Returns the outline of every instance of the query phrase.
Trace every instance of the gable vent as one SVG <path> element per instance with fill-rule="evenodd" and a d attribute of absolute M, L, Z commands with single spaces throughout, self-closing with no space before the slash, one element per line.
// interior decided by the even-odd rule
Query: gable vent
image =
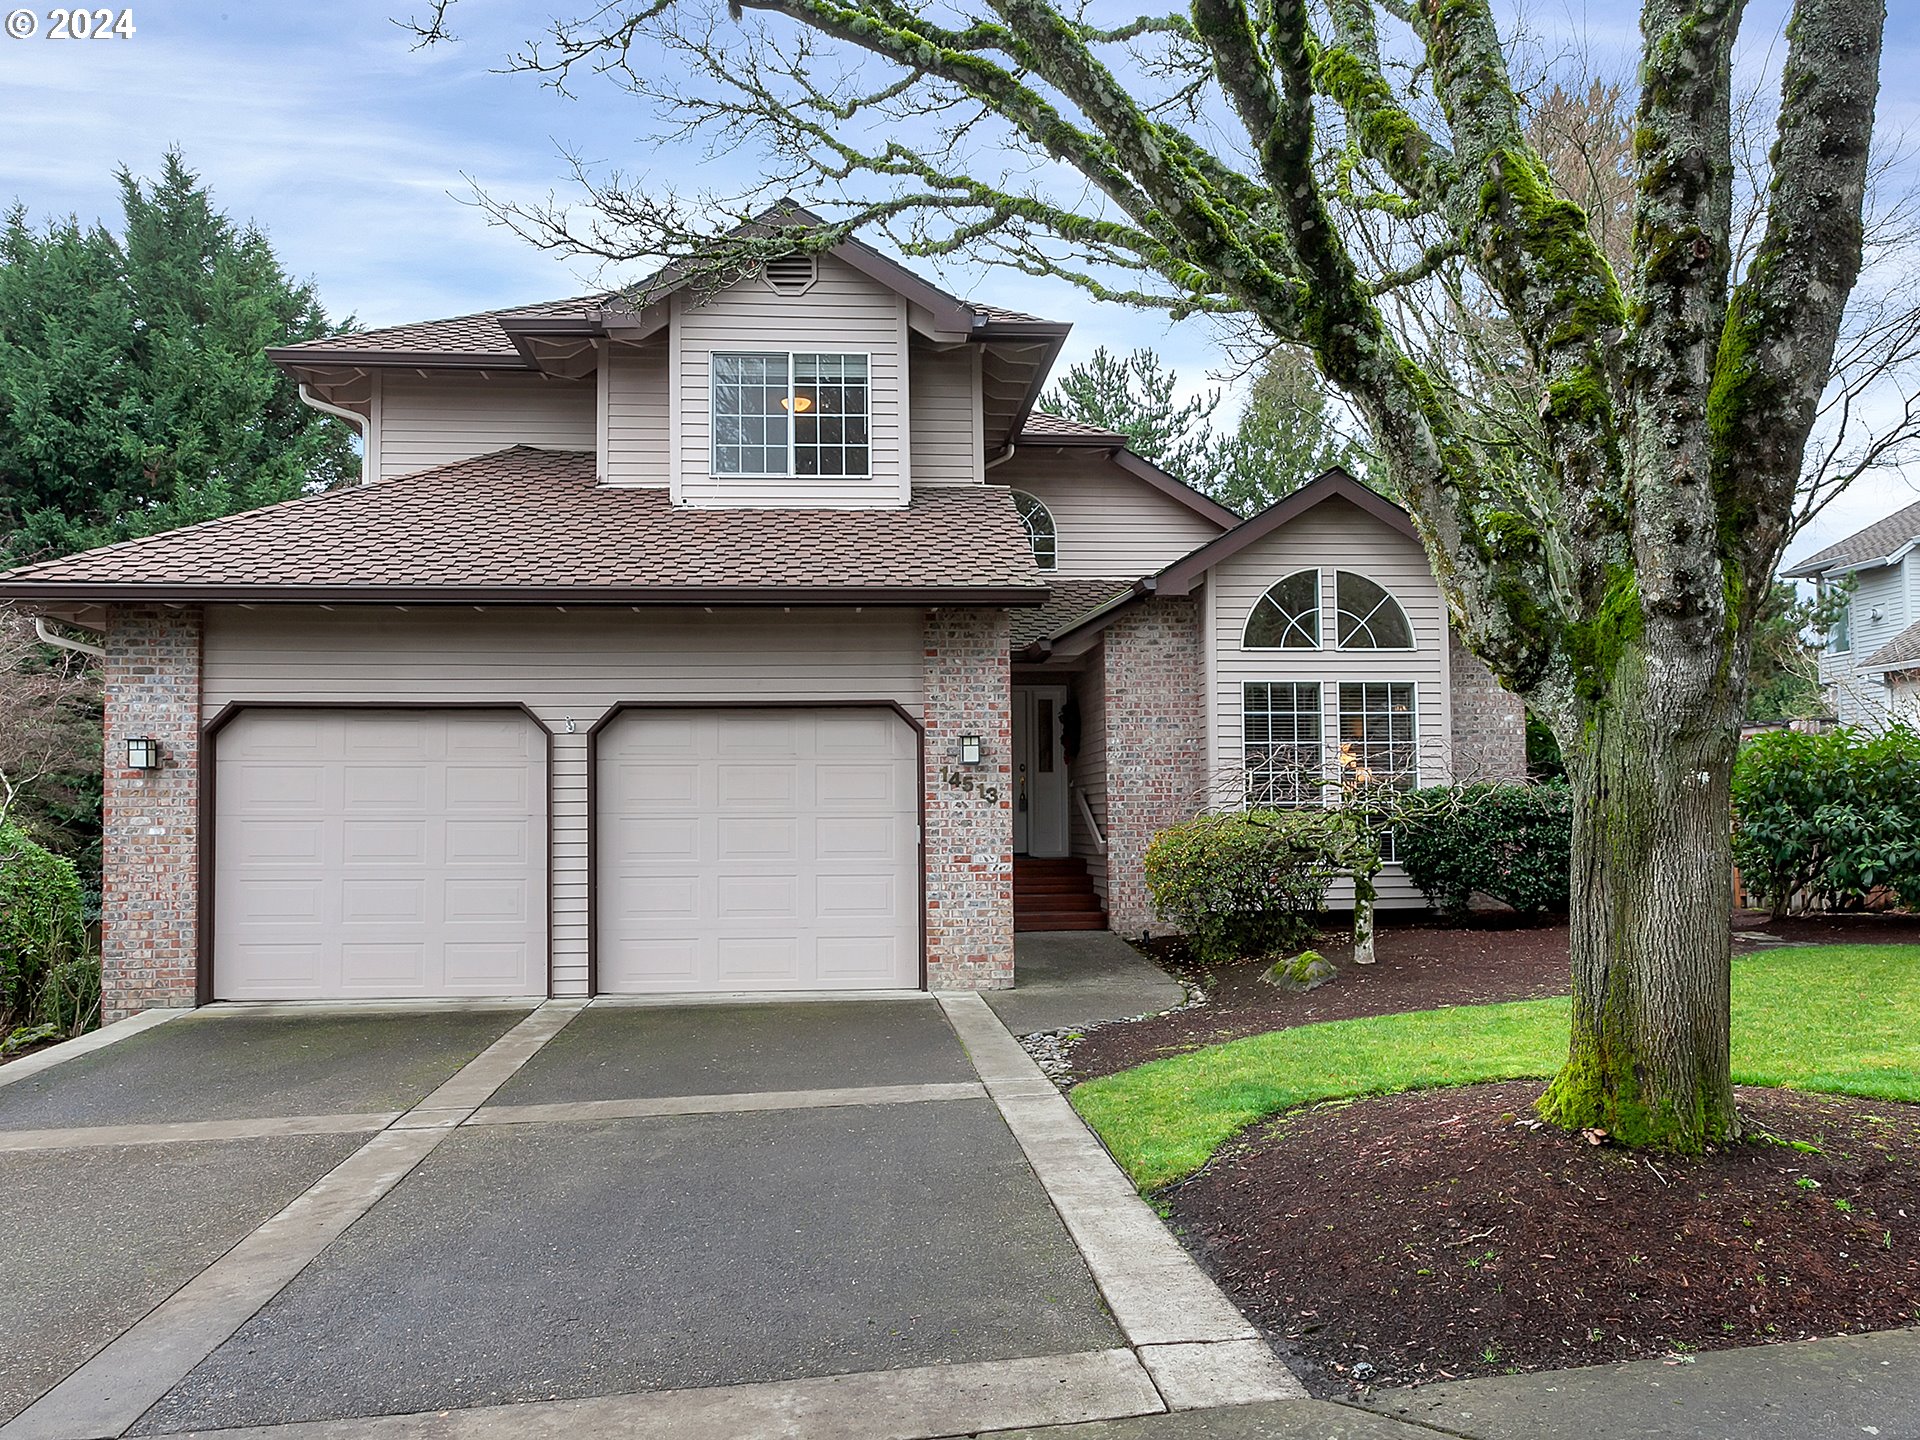
<path fill-rule="evenodd" d="M 768 287 L 777 293 L 785 295 L 800 295 L 811 289 L 817 278 L 817 257 L 807 254 L 791 254 L 771 259 L 764 264 L 763 277 Z"/>

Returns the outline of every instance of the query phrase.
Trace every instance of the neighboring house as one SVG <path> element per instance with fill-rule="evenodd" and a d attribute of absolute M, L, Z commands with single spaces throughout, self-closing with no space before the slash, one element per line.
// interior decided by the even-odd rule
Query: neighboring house
<path fill-rule="evenodd" d="M 1920 552 L 1920 502 L 1904 508 L 1781 572 L 1783 578 L 1811 580 L 1822 593 L 1846 585 L 1849 595 L 1819 660 L 1819 678 L 1840 723 L 1873 727 L 1896 719 L 1920 723 Z"/>
<path fill-rule="evenodd" d="M 955 299 L 857 242 L 697 295 L 670 273 L 641 289 L 644 304 L 607 295 L 317 340 L 274 352 L 314 403 L 352 417 L 365 433 L 366 484 L 10 572 L 0 596 L 105 636 L 107 695 L 104 938 L 108 1014 L 223 999 L 997 987 L 1012 983 L 1016 895 L 1027 923 L 1152 927 L 1141 856 L 1154 832 L 1210 803 L 1315 803 L 1346 742 L 1372 771 L 1411 783 L 1522 772 L 1520 709 L 1458 645 L 1407 516 L 1342 473 L 1327 474 L 1247 523 L 1127 451 L 1121 437 L 1032 411 L 1068 327 Z M 1392 866 L 1385 894 L 1419 899 Z"/>

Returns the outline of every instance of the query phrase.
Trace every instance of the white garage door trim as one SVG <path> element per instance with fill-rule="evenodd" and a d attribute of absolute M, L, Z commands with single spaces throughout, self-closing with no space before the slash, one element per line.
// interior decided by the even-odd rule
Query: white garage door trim
<path fill-rule="evenodd" d="M 528 757 L 533 777 L 528 831 L 539 852 L 528 860 L 526 872 L 533 884 L 528 907 L 537 917 L 538 961 L 521 972 L 532 984 L 515 986 L 513 990 L 482 986 L 440 991 L 420 998 L 451 998 L 498 994 L 531 995 L 552 994 L 553 972 L 551 898 L 551 782 L 554 743 L 552 733 L 526 705 L 509 701 L 428 703 L 380 702 L 235 701 L 225 705 L 202 729 L 201 751 L 205 757 L 199 809 L 201 837 L 197 1001 L 203 1005 L 223 996 L 221 978 L 217 971 L 220 859 L 220 739 L 231 725 L 249 715 L 268 713 L 359 716 L 386 714 L 501 715 L 521 720 L 539 739 Z M 344 990 L 334 998 L 360 998 L 360 992 Z"/>
<path fill-rule="evenodd" d="M 778 991 L 778 985 L 665 985 L 640 988 L 603 986 L 602 951 L 611 941 L 609 924 L 602 911 L 613 885 L 602 872 L 614 852 L 605 839 L 609 806 L 603 803 L 607 734 L 625 718 L 650 716 L 666 718 L 675 714 L 718 716 L 803 712 L 860 712 L 882 715 L 904 727 L 911 740 L 911 755 L 895 757 L 910 764 L 909 789 L 913 840 L 904 848 L 910 857 L 910 965 L 887 985 L 812 986 L 805 993 L 872 994 L 876 989 L 926 988 L 925 831 L 925 733 L 919 719 L 893 700 L 824 699 L 804 702 L 756 701 L 639 701 L 618 703 L 599 718 L 588 732 L 587 782 L 589 843 L 588 974 L 589 994 L 699 995 Z"/>

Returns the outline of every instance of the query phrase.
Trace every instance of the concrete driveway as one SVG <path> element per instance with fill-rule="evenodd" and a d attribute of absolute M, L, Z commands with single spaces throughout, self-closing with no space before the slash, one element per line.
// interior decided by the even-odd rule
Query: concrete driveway
<path fill-rule="evenodd" d="M 972 995 L 853 1001 L 408 1007 L 221 1007 L 165 1023 L 10 1084 L 0 1070 L 0 1213 L 36 1220 L 0 1253 L 0 1430 L 5 1440 L 232 1431 L 299 1437 L 561 1434 L 936 1436 L 1293 1396 L 1298 1389 L 1226 1299 L 1194 1268 L 989 1009 Z"/>

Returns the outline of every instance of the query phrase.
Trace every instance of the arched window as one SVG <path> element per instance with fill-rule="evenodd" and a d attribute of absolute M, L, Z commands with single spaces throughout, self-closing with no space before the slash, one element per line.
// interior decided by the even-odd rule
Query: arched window
<path fill-rule="evenodd" d="M 1415 646 L 1412 629 L 1403 609 L 1388 591 L 1367 577 L 1353 572 L 1339 571 L 1336 575 L 1336 637 L 1338 646 L 1345 649 L 1412 650 Z"/>
<path fill-rule="evenodd" d="M 1048 572 L 1057 568 L 1057 534 L 1054 521 L 1048 508 L 1037 498 L 1025 492 L 1013 491 L 1013 499 L 1026 531 L 1038 569 Z"/>
<path fill-rule="evenodd" d="M 1320 571 L 1310 569 L 1292 573 L 1272 586 L 1252 609 L 1243 634 L 1243 647 L 1250 649 L 1317 649 L 1320 644 Z"/>

